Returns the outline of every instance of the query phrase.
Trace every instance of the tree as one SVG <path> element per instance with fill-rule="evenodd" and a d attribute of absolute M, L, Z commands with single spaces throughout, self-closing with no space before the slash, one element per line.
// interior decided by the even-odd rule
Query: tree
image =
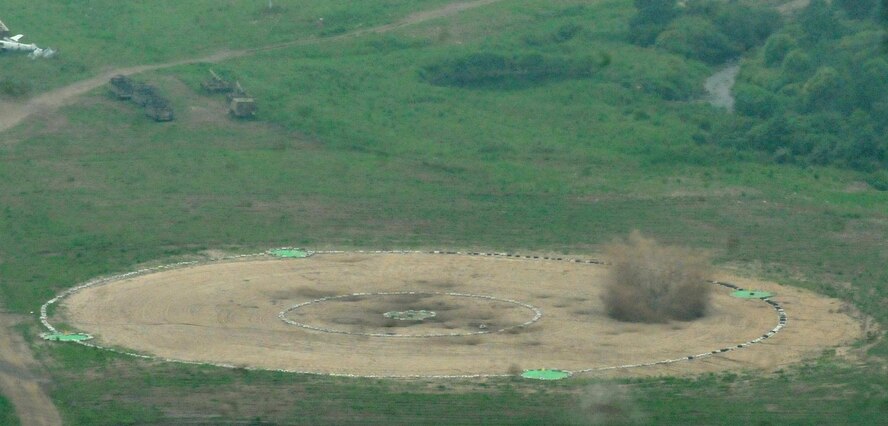
<path fill-rule="evenodd" d="M 676 0 L 635 0 L 634 4 L 637 11 L 635 15 L 630 19 L 630 33 L 629 37 L 632 42 L 644 46 L 652 45 L 659 33 L 677 16 L 676 4 Z"/>
<path fill-rule="evenodd" d="M 754 126 L 747 132 L 747 136 L 748 142 L 751 148 L 773 153 L 779 149 L 788 145 L 787 142 L 791 133 L 791 129 L 788 121 L 786 115 L 776 115 L 765 122 Z"/>
<path fill-rule="evenodd" d="M 874 9 L 878 4 L 878 0 L 833 0 L 836 5 L 845 12 L 847 16 L 853 19 L 864 19 L 872 16 Z"/>
<path fill-rule="evenodd" d="M 765 45 L 763 54 L 764 58 L 764 63 L 768 66 L 773 66 L 780 63 L 786 55 L 795 45 L 795 40 L 790 37 L 789 35 L 781 33 L 773 36 L 768 39 Z"/>
<path fill-rule="evenodd" d="M 876 131 L 872 119 L 869 114 L 861 110 L 856 110 L 846 118 L 848 134 L 852 137 L 848 139 L 849 143 L 842 147 L 845 159 L 852 168 L 868 171 L 872 171 L 886 166 L 886 156 L 888 149 L 888 141 Z"/>
<path fill-rule="evenodd" d="M 876 57 L 868 60 L 862 65 L 860 74 L 853 78 L 857 85 L 857 91 L 856 102 L 857 106 L 866 110 L 871 110 L 873 105 L 878 102 L 888 99 L 888 61 L 884 58 L 880 57 Z"/>
<path fill-rule="evenodd" d="M 677 16 L 676 4 L 676 0 L 634 0 L 634 5 L 637 10 L 637 14 L 633 18 L 634 21 L 638 21 L 644 23 L 649 23 L 665 25 Z"/>
<path fill-rule="evenodd" d="M 713 23 L 735 44 L 739 45 L 743 51 L 759 45 L 781 26 L 782 22 L 779 13 L 772 9 L 758 8 L 753 8 L 736 3 L 726 3 L 720 5 L 712 19 Z"/>
<path fill-rule="evenodd" d="M 784 76 L 784 80 L 789 81 L 798 81 L 802 77 L 808 73 L 812 66 L 810 56 L 802 50 L 796 49 L 788 53 L 783 60 L 782 69 Z"/>
<path fill-rule="evenodd" d="M 835 16 L 831 7 L 825 0 L 811 0 L 808 6 L 802 10 L 799 19 L 802 28 L 808 37 L 815 41 L 826 38 L 834 38 L 841 33 L 841 26 L 839 21 Z"/>
<path fill-rule="evenodd" d="M 831 67 L 825 66 L 819 68 L 815 74 L 804 84 L 803 89 L 804 102 L 807 108 L 814 110 L 831 109 L 839 106 L 840 98 L 844 89 L 845 84 L 838 71 Z"/>
<path fill-rule="evenodd" d="M 734 86 L 735 106 L 736 110 L 743 115 L 764 118 L 771 117 L 778 109 L 778 102 L 774 94 L 758 86 L 750 84 L 743 84 L 741 83 Z"/>
<path fill-rule="evenodd" d="M 677 18 L 656 38 L 656 46 L 690 58 L 702 60 L 709 63 L 720 63 L 740 53 L 740 49 L 735 45 L 709 21 L 703 17 L 693 16 Z"/>

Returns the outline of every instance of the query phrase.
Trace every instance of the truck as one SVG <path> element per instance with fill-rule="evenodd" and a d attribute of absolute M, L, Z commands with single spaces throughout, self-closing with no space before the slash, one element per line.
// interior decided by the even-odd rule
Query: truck
<path fill-rule="evenodd" d="M 128 100 L 132 98 L 133 93 L 135 86 L 134 82 L 129 77 L 122 75 L 117 75 L 110 79 L 111 92 L 120 100 Z"/>
<path fill-rule="evenodd" d="M 236 83 L 232 91 L 226 96 L 229 104 L 229 114 L 237 118 L 250 118 L 255 116 L 257 107 L 256 109 L 255 99 L 246 92 L 238 81 Z"/>

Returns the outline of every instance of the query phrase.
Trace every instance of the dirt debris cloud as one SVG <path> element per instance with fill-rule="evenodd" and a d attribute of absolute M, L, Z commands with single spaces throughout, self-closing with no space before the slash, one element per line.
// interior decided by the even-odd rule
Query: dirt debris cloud
<path fill-rule="evenodd" d="M 613 265 L 610 269 L 602 298 L 609 316 L 618 320 L 631 322 L 662 323 L 672 320 L 688 321 L 705 316 L 709 304 L 711 287 L 705 283 L 711 272 L 708 256 L 704 253 L 680 247 L 661 245 L 653 239 L 644 237 L 638 230 L 631 232 L 628 241 L 616 240 L 606 247 L 606 252 Z"/>

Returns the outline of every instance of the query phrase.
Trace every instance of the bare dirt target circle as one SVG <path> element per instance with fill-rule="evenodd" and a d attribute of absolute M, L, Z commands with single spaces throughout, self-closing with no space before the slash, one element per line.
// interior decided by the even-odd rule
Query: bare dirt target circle
<path fill-rule="evenodd" d="M 744 368 L 776 368 L 858 337 L 860 327 L 840 309 L 839 302 L 799 289 L 734 277 L 717 278 L 777 295 L 768 300 L 733 298 L 729 287 L 714 290 L 708 315 L 696 321 L 661 324 L 624 323 L 607 318 L 600 299 L 606 266 L 582 262 L 482 255 L 414 253 L 321 253 L 307 258 L 287 259 L 259 256 L 144 271 L 95 281 L 69 291 L 43 306 L 45 324 L 62 323 L 95 336 L 93 340 L 80 342 L 163 359 L 276 370 L 377 377 L 438 377 L 503 375 L 533 369 L 556 369 L 572 373 L 595 371 L 616 374 L 678 374 Z M 53 303 L 60 305 L 47 319 L 47 306 Z M 389 313 L 404 314 L 406 319 L 388 317 Z"/>

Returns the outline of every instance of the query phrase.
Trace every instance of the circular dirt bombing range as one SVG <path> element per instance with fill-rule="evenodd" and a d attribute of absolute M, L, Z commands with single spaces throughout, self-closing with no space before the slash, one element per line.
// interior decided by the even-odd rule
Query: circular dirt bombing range
<path fill-rule="evenodd" d="M 625 323 L 608 318 L 600 300 L 607 266 L 580 262 L 483 255 L 404 253 L 326 253 L 304 258 L 247 257 L 128 275 L 87 285 L 62 297 L 49 322 L 62 322 L 95 337 L 87 343 L 170 360 L 311 373 L 380 377 L 435 377 L 512 375 L 528 370 L 556 370 L 571 374 L 596 371 L 614 374 L 687 374 L 728 369 L 776 368 L 857 338 L 860 328 L 851 318 L 839 312 L 840 302 L 799 289 L 733 277 L 716 277 L 742 287 L 775 293 L 771 300 L 732 297 L 730 288 L 714 284 L 708 315 L 695 321 L 660 324 Z"/>

